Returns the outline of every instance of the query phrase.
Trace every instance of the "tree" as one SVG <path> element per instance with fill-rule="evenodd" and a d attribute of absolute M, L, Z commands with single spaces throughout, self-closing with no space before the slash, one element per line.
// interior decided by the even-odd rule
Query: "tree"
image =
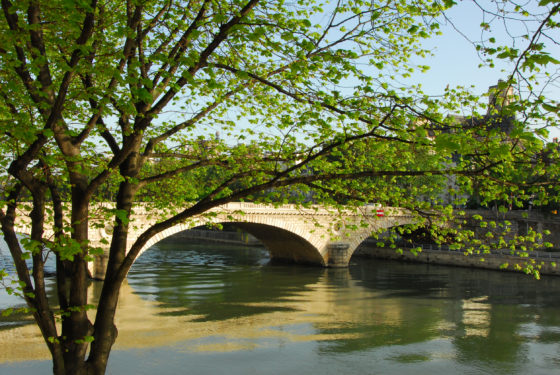
<path fill-rule="evenodd" d="M 406 207 L 432 218 L 434 210 L 447 208 L 440 202 L 416 198 L 438 192 L 425 185 L 416 188 L 415 178 L 454 175 L 466 190 L 475 178 L 494 195 L 505 193 L 505 188 L 531 190 L 534 185 L 509 182 L 508 167 L 537 162 L 532 158 L 540 144 L 527 123 L 521 122 L 507 137 L 482 125 L 457 128 L 444 111 L 471 100 L 462 92 L 448 92 L 443 99 L 430 98 L 413 87 L 399 87 L 394 83 L 417 68 L 409 58 L 427 54 L 420 42 L 439 30 L 438 18 L 452 2 L 394 0 L 382 3 L 349 0 L 331 4 L 305 0 L 295 2 L 246 0 L 129 0 L 125 2 L 109 0 L 1 0 L 0 71 L 2 165 L 8 173 L 1 175 L 4 188 L 0 214 L 3 233 L 13 258 L 24 297 L 52 355 L 54 374 L 104 374 L 110 351 L 117 335 L 114 316 L 121 284 L 143 245 L 160 231 L 221 204 L 244 199 L 294 199 L 298 193 L 303 203 L 309 191 L 318 202 L 356 204 L 378 200 Z M 89 306 L 87 298 L 87 262 L 100 252 L 88 243 L 89 222 L 114 220 L 106 273 L 98 306 Z M 144 200 L 156 207 L 178 207 L 168 202 L 191 202 L 177 212 L 170 210 L 127 250 L 128 218 L 136 202 Z M 46 299 L 44 261 L 49 254 L 55 255 L 58 307 Z M 31 236 L 19 243 L 14 228 L 21 201 L 31 202 Z M 531 48 L 518 58 L 540 66 L 547 63 Z M 115 206 L 101 213 L 92 210 L 96 202 L 112 198 Z M 544 3 L 550 18 L 558 13 L 558 5 Z M 174 187 L 181 183 L 186 187 L 159 192 L 160 186 Z M 458 152 L 465 157 L 452 164 L 449 159 Z M 54 229 L 54 238 L 44 236 L 47 225 Z M 90 321 L 86 310 L 95 309 L 95 319 Z M 557 113 L 554 103 L 542 103 Z M 218 129 L 224 138 L 212 136 Z M 291 194 L 275 194 L 289 188 Z M 556 171 L 547 176 L 557 180 Z M 32 267 L 24 259 L 30 256 Z"/>

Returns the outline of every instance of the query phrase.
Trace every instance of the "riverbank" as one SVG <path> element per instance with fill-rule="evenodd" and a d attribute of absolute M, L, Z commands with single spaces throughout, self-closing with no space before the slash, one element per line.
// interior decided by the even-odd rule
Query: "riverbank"
<path fill-rule="evenodd" d="M 357 249 L 354 255 L 358 257 L 383 259 L 417 263 L 424 263 L 451 266 L 497 270 L 516 271 L 516 265 L 525 269 L 527 264 L 540 265 L 539 272 L 543 275 L 553 275 L 560 276 L 560 253 L 536 251 L 530 253 L 528 257 L 512 256 L 509 250 L 500 250 L 487 254 L 478 254 L 466 255 L 461 251 L 451 249 L 447 246 L 427 245 L 414 245 L 422 247 L 422 251 L 415 254 L 406 247 L 401 253 L 391 248 L 377 248 L 377 240 L 367 238 Z M 206 241 L 228 244 L 252 246 L 262 246 L 261 242 L 249 233 L 241 232 L 193 229 L 176 234 L 177 239 L 201 240 Z"/>
<path fill-rule="evenodd" d="M 380 248 L 376 246 L 377 240 L 368 239 L 359 246 L 354 255 L 359 257 L 374 258 L 419 263 L 425 263 L 441 265 L 497 270 L 516 271 L 516 265 L 522 268 L 526 268 L 527 264 L 540 265 L 540 274 L 545 275 L 553 275 L 560 276 L 560 253 L 545 252 L 537 251 L 531 252 L 528 257 L 512 256 L 508 250 L 501 250 L 493 251 L 488 254 L 479 254 L 465 255 L 461 250 L 453 250 L 448 247 L 442 247 L 435 245 L 422 245 L 422 251 L 414 253 L 408 248 L 404 248 L 402 252 L 398 252 L 392 248 Z"/>

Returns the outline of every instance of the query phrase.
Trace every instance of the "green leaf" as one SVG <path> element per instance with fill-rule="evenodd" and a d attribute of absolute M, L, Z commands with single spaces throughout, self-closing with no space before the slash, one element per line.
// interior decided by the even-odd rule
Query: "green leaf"
<path fill-rule="evenodd" d="M 542 105 L 544 109 L 550 112 L 557 113 L 560 111 L 560 106 L 556 105 L 556 106 L 550 104 L 544 103 Z"/>
<path fill-rule="evenodd" d="M 1 315 L 4 317 L 6 317 L 12 315 L 12 314 L 14 310 L 13 308 L 8 308 L 3 310 Z"/>
<path fill-rule="evenodd" d="M 129 221 L 129 219 L 128 214 L 126 210 L 115 210 L 115 215 L 124 225 L 128 225 Z"/>

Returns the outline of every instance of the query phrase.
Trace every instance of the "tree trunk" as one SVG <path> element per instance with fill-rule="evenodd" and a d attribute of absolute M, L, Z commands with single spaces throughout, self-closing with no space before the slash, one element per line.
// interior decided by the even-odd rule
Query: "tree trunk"
<path fill-rule="evenodd" d="M 71 213 L 72 239 L 80 245 L 82 251 L 74 255 L 71 266 L 71 274 L 68 303 L 69 314 L 62 318 L 62 335 L 61 340 L 64 350 L 65 374 L 87 374 L 88 371 L 85 360 L 86 353 L 89 345 L 85 338 L 92 335 L 92 326 L 86 313 L 88 280 L 87 263 L 86 259 L 88 246 L 88 225 L 89 203 L 84 194 L 84 187 L 88 185 L 84 176 L 74 174 L 71 178 L 74 182 L 72 189 L 72 209 Z"/>
<path fill-rule="evenodd" d="M 91 367 L 92 373 L 98 375 L 104 374 L 111 349 L 118 335 L 118 331 L 114 323 L 114 319 L 123 278 L 119 277 L 119 271 L 126 254 L 129 224 L 127 220 L 122 220 L 116 217 L 109 253 L 107 267 L 94 325 L 94 339 L 92 343 L 88 363 Z M 126 213 L 126 217 L 130 216 L 137 186 L 126 181 L 120 184 L 116 205 L 116 209 Z M 135 177 L 139 170 L 137 153 L 133 152 L 121 166 L 121 174 L 126 177 Z"/>

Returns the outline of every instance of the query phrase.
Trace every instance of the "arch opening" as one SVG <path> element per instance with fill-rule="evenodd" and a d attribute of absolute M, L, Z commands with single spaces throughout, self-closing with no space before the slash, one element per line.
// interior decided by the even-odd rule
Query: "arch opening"
<path fill-rule="evenodd" d="M 361 258 L 359 257 L 375 258 L 380 257 L 385 258 L 387 251 L 393 250 L 396 255 L 398 249 L 405 251 L 411 249 L 419 244 L 426 243 L 431 240 L 429 236 L 429 232 L 423 226 L 417 227 L 412 223 L 402 223 L 402 224 L 386 227 L 375 236 L 364 236 L 357 245 L 352 257 Z"/>
<path fill-rule="evenodd" d="M 309 241 L 294 233 L 287 230 L 266 224 L 243 222 L 224 222 L 220 224 L 230 231 L 221 231 L 203 230 L 204 226 L 199 226 L 191 228 L 179 228 L 167 232 L 165 237 L 162 237 L 152 243 L 139 254 L 139 257 L 152 246 L 163 240 L 177 235 L 186 234 L 185 238 L 194 239 L 202 239 L 206 238 L 218 242 L 228 242 L 233 244 L 253 246 L 254 245 L 262 245 L 268 252 L 272 262 L 276 262 L 300 264 L 321 266 L 325 266 L 325 262 L 318 249 L 312 245 Z M 199 232 L 190 236 L 187 234 L 190 230 Z M 242 232 L 231 232 L 236 229 Z"/>
<path fill-rule="evenodd" d="M 262 242 L 269 252 L 273 261 L 287 262 L 291 263 L 313 265 L 324 266 L 325 262 L 318 249 L 305 239 L 289 231 L 273 226 L 262 224 L 243 222 L 245 223 L 231 223 L 236 227 L 249 233 Z"/>

